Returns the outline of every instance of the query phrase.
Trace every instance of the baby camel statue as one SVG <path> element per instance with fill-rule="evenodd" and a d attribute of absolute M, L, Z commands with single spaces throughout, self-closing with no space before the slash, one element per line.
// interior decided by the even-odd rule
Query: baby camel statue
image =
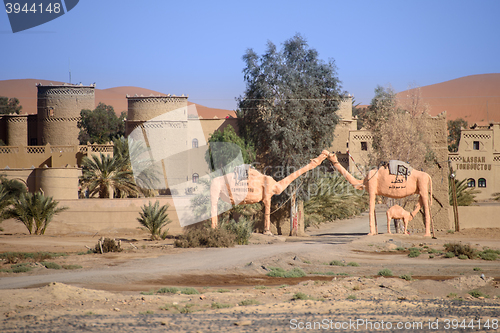
<path fill-rule="evenodd" d="M 418 202 L 413 212 L 409 212 L 404 209 L 398 205 L 394 205 L 391 207 L 386 211 L 387 219 L 387 229 L 389 234 L 391 234 L 390 227 L 390 223 L 392 219 L 402 219 L 404 223 L 404 234 L 407 234 L 407 230 L 408 222 L 409 222 L 413 219 L 415 215 L 420 209 L 420 205 Z"/>
<path fill-rule="evenodd" d="M 325 150 L 318 157 L 311 159 L 310 163 L 278 182 L 271 177 L 262 174 L 256 170 L 248 167 L 242 172 L 237 170 L 233 173 L 218 177 L 212 180 L 210 188 L 212 229 L 217 226 L 218 220 L 217 204 L 219 198 L 233 205 L 238 204 L 250 204 L 257 203 L 262 201 L 265 207 L 264 226 L 264 234 L 268 235 L 272 235 L 270 228 L 270 218 L 271 200 L 272 196 L 281 194 L 290 184 L 293 181 L 306 172 L 315 168 L 321 164 L 328 156 L 329 152 Z"/>
<path fill-rule="evenodd" d="M 390 174 L 389 168 L 381 165 L 378 169 L 370 170 L 364 180 L 359 180 L 353 177 L 339 162 L 335 153 L 330 153 L 328 158 L 336 169 L 357 189 L 362 189 L 367 191 L 369 195 L 369 217 L 370 231 L 368 235 L 377 235 L 375 223 L 375 200 L 377 195 L 399 199 L 415 194 L 419 194 L 419 204 L 424 208 L 425 218 L 425 236 L 431 236 L 430 229 L 431 220 L 430 209 L 432 202 L 432 181 L 430 176 L 425 172 L 416 170 L 412 170 L 410 174 L 405 176 Z"/>

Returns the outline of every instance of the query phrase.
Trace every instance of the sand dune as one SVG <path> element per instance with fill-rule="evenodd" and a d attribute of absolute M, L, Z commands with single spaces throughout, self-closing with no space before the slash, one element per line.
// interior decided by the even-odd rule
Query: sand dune
<path fill-rule="evenodd" d="M 471 123 L 485 124 L 493 121 L 500 122 L 500 73 L 493 73 L 468 76 L 436 84 L 421 87 L 422 96 L 430 106 L 430 113 L 434 116 L 446 110 L 448 119 L 462 118 Z M 36 79 L 20 79 L 16 80 L 0 80 L 0 96 L 18 97 L 23 107 L 23 113 L 32 114 L 36 113 L 37 95 L 36 83 L 49 84 L 62 84 L 62 82 Z M 164 93 L 144 88 L 129 86 L 123 86 L 105 89 L 96 89 L 96 105 L 100 102 L 113 106 L 117 114 L 127 110 L 127 104 L 126 95 L 134 96 L 136 94 L 140 96 L 164 95 Z M 204 119 L 235 117 L 235 112 L 231 110 L 217 109 L 187 102 L 195 105 L 199 116 Z M 403 91 L 397 94 L 404 97 L 409 91 Z"/>
<path fill-rule="evenodd" d="M 13 97 L 17 97 L 23 107 L 22 114 L 36 114 L 37 110 L 37 91 L 36 84 L 41 83 L 47 85 L 51 83 L 55 85 L 60 84 L 64 82 L 36 79 L 17 79 L 13 80 L 0 80 L 0 96 Z M 105 89 L 100 89 L 96 88 L 95 93 L 96 106 L 101 102 L 112 106 L 118 116 L 122 111 L 127 111 L 127 102 L 126 95 L 133 96 L 137 94 L 139 96 L 148 96 L 152 95 L 157 96 L 166 94 L 148 89 L 130 86 L 123 86 Z M 204 119 L 222 118 L 231 117 L 236 117 L 235 111 L 212 108 L 189 102 L 190 105 L 195 105 L 199 116 Z"/>
<path fill-rule="evenodd" d="M 485 74 L 468 76 L 436 84 L 421 87 L 421 92 L 424 99 L 430 106 L 430 113 L 434 116 L 446 110 L 448 119 L 464 118 L 470 124 L 486 124 L 493 121 L 500 122 L 500 73 L 494 73 L 492 74 Z M 404 96 L 408 94 L 408 91 L 399 92 L 397 96 Z"/>

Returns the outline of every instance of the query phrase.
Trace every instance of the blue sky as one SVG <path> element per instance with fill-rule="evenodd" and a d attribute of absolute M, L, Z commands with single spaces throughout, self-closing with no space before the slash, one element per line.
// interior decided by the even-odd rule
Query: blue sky
<path fill-rule="evenodd" d="M 235 98 L 243 94 L 245 88 L 242 57 L 248 47 L 260 54 L 264 53 L 268 39 L 278 46 L 297 33 L 301 34 L 324 60 L 335 59 L 343 89 L 354 95 L 357 102 L 368 104 L 377 85 L 391 85 L 397 91 L 405 90 L 409 84 L 428 85 L 469 75 L 500 72 L 500 0 L 463 1 L 457 0 L 419 1 L 290 1 L 182 1 L 81 0 L 75 8 L 63 16 L 35 28 L 13 34 L 6 13 L 0 13 L 0 37 L 2 48 L 0 59 L 0 80 L 29 78 L 68 81 L 68 70 L 70 61 L 73 83 L 95 84 L 102 89 L 120 86 L 137 86 L 171 94 L 189 94 L 190 101 L 212 107 L 232 109 L 236 108 Z"/>

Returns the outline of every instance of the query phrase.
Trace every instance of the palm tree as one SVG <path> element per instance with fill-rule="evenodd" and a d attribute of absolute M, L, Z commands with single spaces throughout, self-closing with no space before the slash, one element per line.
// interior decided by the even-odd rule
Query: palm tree
<path fill-rule="evenodd" d="M 89 190 L 89 197 L 98 194 L 99 198 L 112 198 L 114 192 L 120 192 L 121 195 L 133 195 L 137 193 L 137 187 L 134 181 L 132 171 L 126 167 L 126 160 L 121 157 L 111 157 L 101 153 L 100 156 L 94 155 L 90 158 L 84 157 L 82 161 L 83 173 L 81 180 L 82 190 Z"/>
<path fill-rule="evenodd" d="M 467 179 L 460 181 L 457 178 L 449 180 L 449 201 L 450 205 L 454 205 L 453 204 L 451 181 L 455 181 L 457 200 L 458 206 L 468 206 L 472 204 L 475 200 L 476 194 L 480 192 L 480 190 L 468 187 Z"/>
<path fill-rule="evenodd" d="M 4 175 L 0 175 L 0 224 L 5 217 L 5 209 L 10 206 L 15 198 L 19 198 L 22 193 L 27 193 L 25 185 L 20 182 L 16 180 L 11 180 L 7 179 Z M 0 228 L 0 232 L 4 229 Z"/>
<path fill-rule="evenodd" d="M 161 174 L 158 169 L 154 167 L 149 155 L 148 148 L 144 145 L 142 141 L 134 140 L 131 138 L 121 137 L 114 140 L 114 147 L 113 154 L 119 158 L 123 159 L 125 168 L 133 172 L 134 176 L 134 181 L 138 188 L 138 191 L 146 197 L 151 197 L 155 195 L 155 190 L 164 186 L 164 183 L 159 183 L 162 179 Z"/>
<path fill-rule="evenodd" d="M 169 206 L 168 204 L 160 207 L 157 200 L 153 206 L 150 201 L 147 207 L 146 205 L 141 207 L 142 212 L 139 212 L 141 218 L 137 218 L 141 225 L 150 231 L 151 235 L 151 239 L 154 240 L 165 237 L 168 230 L 162 234 L 161 229 L 166 225 L 173 221 L 168 217 L 167 210 Z"/>
<path fill-rule="evenodd" d="M 54 201 L 52 197 L 45 197 L 40 191 L 35 193 L 24 193 L 18 198 L 13 200 L 12 206 L 7 209 L 4 214 L 6 218 L 13 218 L 24 224 L 27 228 L 30 234 L 43 235 L 47 227 L 55 215 L 69 208 L 66 207 L 57 207 L 58 202 Z"/>

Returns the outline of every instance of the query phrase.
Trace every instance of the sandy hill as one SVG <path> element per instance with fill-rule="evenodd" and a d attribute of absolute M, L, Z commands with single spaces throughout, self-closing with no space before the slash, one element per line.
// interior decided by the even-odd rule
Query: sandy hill
<path fill-rule="evenodd" d="M 36 114 L 37 110 L 37 91 L 36 84 L 40 83 L 47 85 L 51 83 L 55 85 L 64 83 L 59 81 L 42 80 L 36 79 L 16 79 L 12 80 L 0 80 L 0 96 L 12 97 L 16 97 L 20 100 L 20 104 L 23 106 L 22 113 L 27 114 Z M 123 86 L 114 88 L 102 89 L 95 88 L 95 95 L 96 106 L 101 102 L 112 106 L 118 115 L 123 111 L 127 111 L 127 102 L 126 95 L 133 96 L 137 94 L 138 96 L 163 95 L 166 94 L 148 89 L 130 86 Z M 189 102 L 187 103 L 191 105 L 195 105 L 199 117 L 203 119 L 226 118 L 227 116 L 232 117 L 236 117 L 235 111 L 212 108 Z"/>
<path fill-rule="evenodd" d="M 467 76 L 444 82 L 421 87 L 422 98 L 430 105 L 430 113 L 434 116 L 444 111 L 447 111 L 447 119 L 452 120 L 459 118 L 465 119 L 470 124 L 486 124 L 493 121 L 500 122 L 500 73 L 493 73 Z M 397 96 L 406 96 L 409 91 L 401 91 Z"/>

